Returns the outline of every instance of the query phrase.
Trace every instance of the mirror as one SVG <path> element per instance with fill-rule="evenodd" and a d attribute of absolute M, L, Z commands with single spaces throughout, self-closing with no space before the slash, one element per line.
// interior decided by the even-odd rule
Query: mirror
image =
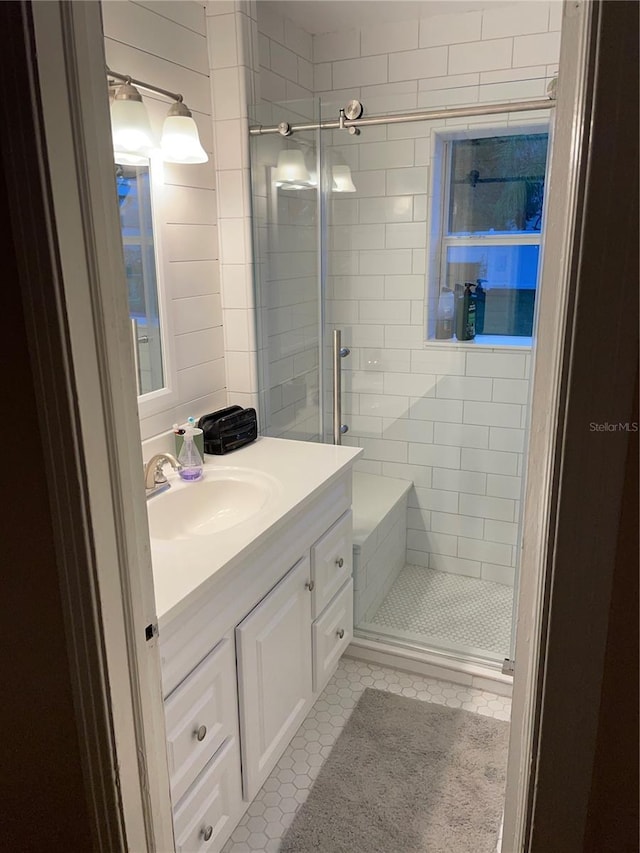
<path fill-rule="evenodd" d="M 158 281 L 154 239 L 149 165 L 116 164 L 116 178 L 128 296 L 129 312 L 133 340 L 138 396 L 145 395 L 163 388 L 166 384 L 163 357 L 162 331 L 158 293 Z"/>

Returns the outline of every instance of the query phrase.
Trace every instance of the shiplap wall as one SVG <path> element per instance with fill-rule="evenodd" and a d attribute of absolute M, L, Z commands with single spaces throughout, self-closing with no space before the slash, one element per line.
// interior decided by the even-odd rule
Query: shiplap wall
<path fill-rule="evenodd" d="M 227 401 L 219 272 L 219 263 L 210 81 L 204 5 L 190 0 L 165 0 L 153 2 L 107 1 L 102 3 L 107 64 L 115 70 L 182 94 L 198 126 L 201 141 L 210 158 L 208 163 L 200 165 L 163 164 L 164 181 L 154 181 L 155 232 L 158 238 L 161 286 L 165 287 L 170 343 L 176 369 L 176 392 L 167 409 L 141 420 L 141 436 L 145 439 L 168 430 L 174 422 L 223 407 Z M 170 102 L 144 91 L 144 99 L 158 140 Z"/>

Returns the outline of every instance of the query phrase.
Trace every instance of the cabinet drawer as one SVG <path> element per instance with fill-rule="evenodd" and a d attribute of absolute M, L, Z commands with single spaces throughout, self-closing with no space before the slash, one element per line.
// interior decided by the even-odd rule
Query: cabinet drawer
<path fill-rule="evenodd" d="M 340 658 L 353 636 L 353 580 L 351 578 L 321 616 L 312 624 L 313 658 L 313 688 L 316 693 L 323 689 L 333 672 Z"/>
<path fill-rule="evenodd" d="M 240 816 L 243 807 L 242 800 L 239 747 L 237 737 L 226 741 L 218 753 L 175 809 L 174 814 L 175 853 L 193 853 L 193 851 L 207 851 L 207 853 L 219 853 Z"/>
<path fill-rule="evenodd" d="M 352 512 L 348 510 L 311 548 L 312 578 L 314 582 L 313 597 L 312 601 L 314 618 L 320 614 L 352 574 Z"/>
<path fill-rule="evenodd" d="M 237 734 L 237 697 L 234 644 L 233 638 L 227 637 L 222 640 L 171 695 L 165 702 L 165 712 L 168 759 L 172 799 L 177 802 L 224 741 Z"/>

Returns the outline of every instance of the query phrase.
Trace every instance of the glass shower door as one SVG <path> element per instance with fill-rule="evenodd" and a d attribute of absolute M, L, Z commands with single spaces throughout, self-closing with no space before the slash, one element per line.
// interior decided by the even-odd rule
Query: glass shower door
<path fill-rule="evenodd" d="M 343 420 L 350 427 L 342 442 L 363 448 L 354 472 L 354 497 L 356 636 L 416 650 L 429 650 L 499 668 L 511 654 L 513 600 L 517 587 L 520 528 L 519 507 L 523 464 L 531 325 L 532 287 L 536 277 L 544 167 L 545 124 L 507 127 L 505 120 L 469 117 L 465 122 L 440 119 L 362 127 L 360 136 L 341 130 L 324 130 L 324 155 L 327 185 L 326 341 L 337 328 L 352 354 L 342 361 Z M 468 338 L 456 326 L 447 337 L 436 328 L 440 286 L 449 291 L 459 314 L 467 281 L 477 285 L 482 278 L 484 331 Z M 451 167 L 456 140 L 464 140 L 475 159 L 464 169 Z M 492 97 L 476 89 L 474 93 L 430 92 L 434 105 L 474 94 L 479 101 Z M 388 114 L 395 106 L 369 99 L 366 114 Z M 459 217 L 469 208 L 476 218 L 461 225 L 444 214 L 449 204 Z M 325 345 L 325 385 L 330 389 L 330 349 Z M 474 240 L 492 244 L 482 255 Z M 453 250 L 466 253 L 461 262 L 449 256 Z M 479 214 L 493 215 L 489 229 Z M 331 394 L 325 391 L 325 407 L 330 410 Z"/>
<path fill-rule="evenodd" d="M 339 361 L 342 378 L 342 422 L 349 427 L 341 442 L 364 450 L 354 469 L 355 635 L 499 668 L 511 652 L 513 604 L 519 561 L 521 487 L 526 455 L 525 439 L 531 342 L 523 332 L 532 304 L 531 283 L 541 237 L 538 214 L 544 182 L 535 144 L 546 134 L 545 118 L 522 121 L 470 116 L 463 122 L 446 118 L 363 126 L 361 136 L 334 129 L 252 137 L 261 431 L 267 435 L 330 443 L 333 439 L 333 332 L 338 329 L 350 354 Z M 465 310 L 465 293 L 474 286 L 482 296 L 476 340 L 457 321 L 445 335 L 438 324 L 442 291 L 449 294 L 457 315 Z M 484 219 L 466 222 L 461 236 L 457 220 L 443 213 L 462 196 L 471 198 L 480 212 L 491 209 L 500 222 L 486 237 Z M 430 92 L 423 106 L 491 100 L 491 91 Z M 281 104 L 259 122 L 264 125 L 299 121 L 292 104 Z M 313 122 L 335 119 L 343 100 L 313 104 Z M 456 172 L 452 153 L 457 140 L 470 141 L 471 160 Z M 366 106 L 368 114 L 389 114 L 399 103 L 371 96 Z M 415 93 L 408 92 L 402 107 L 409 109 Z"/>
<path fill-rule="evenodd" d="M 255 256 L 255 286 L 258 358 L 260 377 L 259 410 L 261 431 L 263 435 L 307 441 L 322 441 L 323 429 L 321 360 L 322 298 L 321 251 L 321 191 L 318 177 L 320 156 L 318 148 L 319 131 L 308 131 L 287 138 L 278 134 L 251 137 L 251 166 Z M 318 121 L 318 107 L 315 101 L 296 102 L 262 106 L 271 113 L 263 121 L 270 124 L 270 115 L 277 115 L 277 122 L 285 115 L 288 121 Z"/>

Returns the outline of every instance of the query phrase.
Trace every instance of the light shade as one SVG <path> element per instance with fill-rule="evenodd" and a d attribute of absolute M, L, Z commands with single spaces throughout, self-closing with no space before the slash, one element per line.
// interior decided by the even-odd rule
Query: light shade
<path fill-rule="evenodd" d="M 126 82 L 117 91 L 111 106 L 111 114 L 112 134 L 115 158 L 117 162 L 140 165 L 147 160 L 154 146 L 154 140 L 146 109 L 138 90 Z"/>
<path fill-rule="evenodd" d="M 286 189 L 305 189 L 312 186 L 311 177 L 305 164 L 302 152 L 298 150 L 284 150 L 279 152 L 274 179 L 276 186 Z"/>
<path fill-rule="evenodd" d="M 350 168 L 346 165 L 335 165 L 332 167 L 333 187 L 333 192 L 356 192 L 356 188 L 353 183 Z"/>
<path fill-rule="evenodd" d="M 198 130 L 191 113 L 182 102 L 177 102 L 170 109 L 164 122 L 161 140 L 161 149 L 164 160 L 168 162 L 191 164 L 204 163 L 208 161 L 208 156 L 200 143 Z"/>

